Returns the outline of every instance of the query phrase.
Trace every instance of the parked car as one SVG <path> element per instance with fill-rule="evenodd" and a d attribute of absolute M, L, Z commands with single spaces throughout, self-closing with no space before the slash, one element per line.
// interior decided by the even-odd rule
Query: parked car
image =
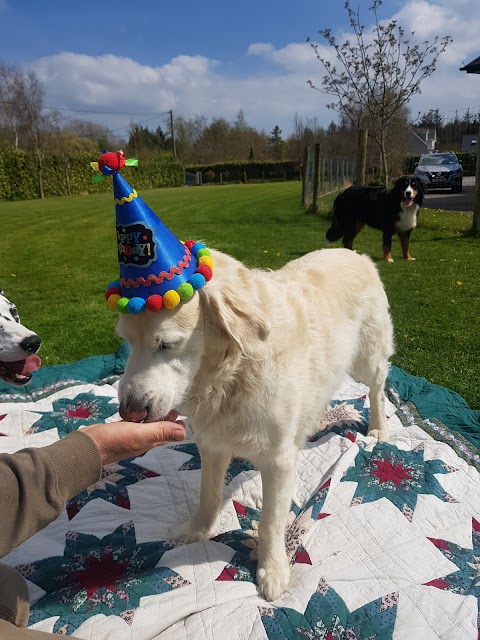
<path fill-rule="evenodd" d="M 425 192 L 432 188 L 439 188 L 443 189 L 448 188 L 453 192 L 458 193 L 462 192 L 463 170 L 462 166 L 455 154 L 451 152 L 446 153 L 441 153 L 425 154 L 420 157 L 419 161 L 415 166 L 414 175 L 422 182 Z"/>

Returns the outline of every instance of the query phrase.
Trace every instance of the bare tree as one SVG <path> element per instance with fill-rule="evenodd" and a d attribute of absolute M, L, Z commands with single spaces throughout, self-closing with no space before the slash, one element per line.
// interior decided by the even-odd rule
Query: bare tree
<path fill-rule="evenodd" d="M 329 103 L 328 107 L 345 115 L 357 130 L 364 128 L 364 120 L 368 117 L 370 124 L 369 134 L 379 146 L 381 158 L 382 173 L 386 186 L 388 183 L 388 166 L 386 144 L 390 129 L 399 110 L 407 104 L 413 95 L 419 93 L 422 81 L 434 72 L 438 58 L 452 41 L 451 36 L 435 37 L 432 42 L 424 41 L 421 45 L 412 43 L 405 36 L 405 31 L 394 19 L 386 23 L 380 21 L 378 12 L 383 0 L 373 0 L 369 10 L 374 14 L 374 23 L 371 33 L 366 32 L 360 20 L 360 14 L 352 9 L 350 0 L 345 0 L 345 6 L 354 38 L 339 44 L 329 28 L 320 30 L 320 34 L 334 50 L 338 68 L 322 55 L 319 45 L 308 39 L 318 59 L 322 64 L 326 72 L 320 88 L 310 81 L 311 87 L 336 98 L 335 102 Z"/>
<path fill-rule="evenodd" d="M 27 97 L 27 92 L 25 84 L 26 79 L 22 70 L 15 66 L 11 66 L 2 64 L 0 67 L 0 124 L 3 130 L 4 136 L 4 143 L 19 148 L 20 144 L 20 138 L 22 131 L 25 127 L 25 115 L 24 108 Z"/>

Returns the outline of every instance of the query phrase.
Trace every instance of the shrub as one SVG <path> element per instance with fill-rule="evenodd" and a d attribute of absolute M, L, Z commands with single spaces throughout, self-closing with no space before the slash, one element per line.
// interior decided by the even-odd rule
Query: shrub
<path fill-rule="evenodd" d="M 107 192 L 111 190 L 111 184 L 109 180 L 93 184 L 90 179 L 95 175 L 90 167 L 91 155 L 87 153 L 78 153 L 72 156 L 63 156 L 59 154 L 45 153 L 42 157 L 42 184 L 45 197 L 68 195 L 68 182 L 71 195 L 87 193 Z M 0 149 L 0 199 L 19 200 L 40 198 L 38 160 L 34 153 L 12 148 Z M 184 170 L 182 165 L 171 156 L 166 155 L 156 157 L 140 163 L 138 169 L 127 169 L 123 172 L 127 180 L 137 189 L 180 186 L 184 184 Z"/>

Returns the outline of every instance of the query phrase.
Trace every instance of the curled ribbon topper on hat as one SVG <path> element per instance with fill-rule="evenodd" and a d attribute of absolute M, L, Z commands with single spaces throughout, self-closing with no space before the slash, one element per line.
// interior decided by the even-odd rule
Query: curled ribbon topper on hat
<path fill-rule="evenodd" d="M 117 153 L 104 151 L 97 162 L 91 162 L 90 165 L 95 171 L 99 171 L 102 175 L 92 177 L 92 182 L 97 183 L 101 182 L 106 175 L 111 175 L 121 170 L 125 166 L 129 166 L 138 167 L 138 159 L 133 158 L 125 159 L 124 151 L 120 150 L 116 152 Z"/>

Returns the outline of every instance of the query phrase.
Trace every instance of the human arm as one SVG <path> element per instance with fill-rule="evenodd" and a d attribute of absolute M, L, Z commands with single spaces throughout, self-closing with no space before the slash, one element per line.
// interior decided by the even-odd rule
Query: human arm
<path fill-rule="evenodd" d="M 67 501 L 99 479 L 102 465 L 110 464 L 125 458 L 137 456 L 170 440 L 183 440 L 185 436 L 183 424 L 174 422 L 142 423 L 115 422 L 88 426 L 72 433 L 55 443 L 44 447 L 25 449 L 13 454 L 0 454 L 0 520 L 2 531 L 0 538 L 0 558 L 5 555 L 28 538 L 48 525 L 59 516 Z"/>

